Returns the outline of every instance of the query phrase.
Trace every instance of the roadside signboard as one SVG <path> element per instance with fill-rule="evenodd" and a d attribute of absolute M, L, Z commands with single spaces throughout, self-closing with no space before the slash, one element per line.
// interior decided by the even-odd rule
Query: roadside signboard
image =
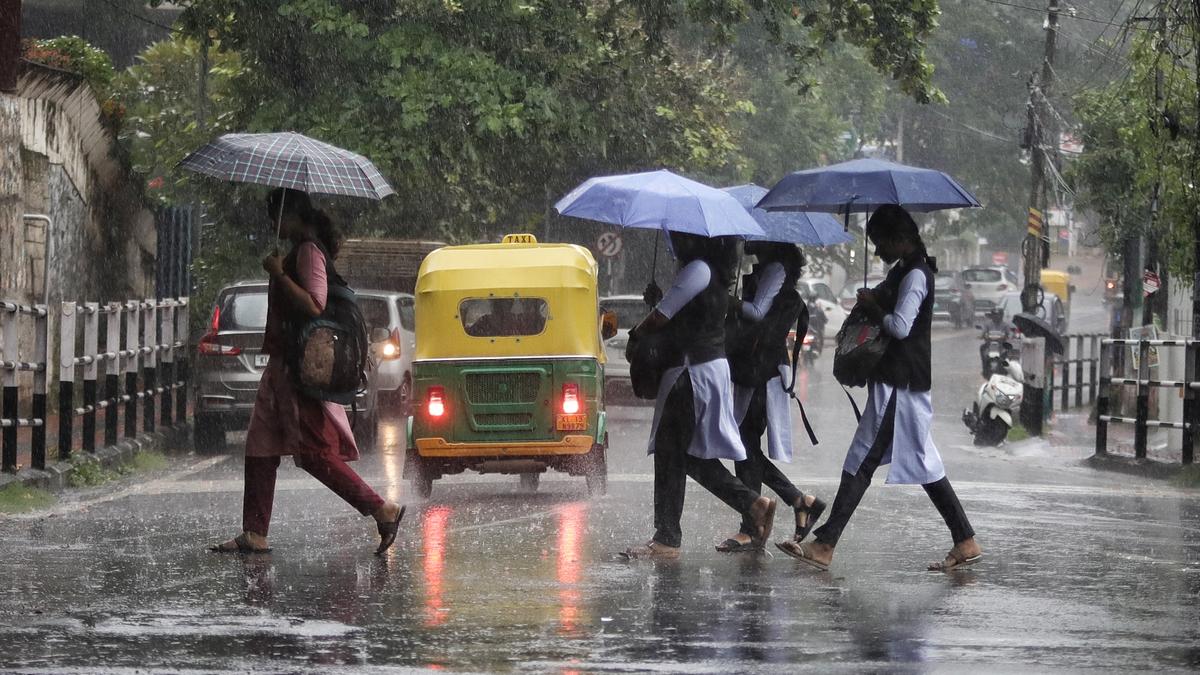
<path fill-rule="evenodd" d="M 1008 263 L 1008 256 L 1007 252 L 999 251 L 992 253 L 992 261 L 993 265 L 1002 266 L 1006 266 Z"/>
<path fill-rule="evenodd" d="M 608 258 L 616 257 L 623 250 L 623 241 L 619 232 L 612 231 L 606 231 L 598 237 L 596 249 L 599 255 Z"/>

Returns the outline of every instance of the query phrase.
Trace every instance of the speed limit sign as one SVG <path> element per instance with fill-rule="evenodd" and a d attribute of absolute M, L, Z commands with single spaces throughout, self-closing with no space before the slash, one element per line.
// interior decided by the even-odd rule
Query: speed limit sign
<path fill-rule="evenodd" d="M 611 258 L 616 256 L 622 251 L 623 245 L 623 241 L 620 234 L 614 231 L 608 231 L 603 233 L 598 237 L 597 244 L 597 250 L 599 254 L 604 257 Z"/>

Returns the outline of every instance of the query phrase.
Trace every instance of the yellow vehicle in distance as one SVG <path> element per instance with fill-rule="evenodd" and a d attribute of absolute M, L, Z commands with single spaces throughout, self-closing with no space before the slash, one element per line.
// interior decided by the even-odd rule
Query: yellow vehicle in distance
<path fill-rule="evenodd" d="M 1076 289 L 1075 285 L 1071 283 L 1071 275 L 1066 271 L 1043 269 L 1040 275 L 1040 282 L 1045 294 L 1056 296 L 1061 304 L 1050 312 L 1054 327 L 1060 334 L 1066 332 L 1070 311 L 1072 297 Z M 1051 306 L 1054 304 L 1043 302 L 1043 306 Z"/>
<path fill-rule="evenodd" d="M 443 247 L 430 253 L 419 269 L 415 291 L 416 340 L 413 367 L 414 412 L 409 419 L 404 475 L 423 498 L 431 495 L 433 480 L 470 469 L 483 473 L 519 474 L 523 489 L 536 491 L 542 472 L 552 469 L 585 478 L 589 493 L 605 492 L 607 435 L 604 390 L 605 353 L 601 342 L 615 332 L 615 317 L 600 314 L 596 262 L 588 249 L 572 244 L 540 244 L 532 234 L 507 235 L 502 243 Z"/>

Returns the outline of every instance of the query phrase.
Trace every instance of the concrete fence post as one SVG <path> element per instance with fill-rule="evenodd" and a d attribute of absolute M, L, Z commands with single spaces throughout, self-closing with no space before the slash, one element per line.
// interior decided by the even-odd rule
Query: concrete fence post
<path fill-rule="evenodd" d="M 159 343 L 157 339 L 157 309 L 155 301 L 151 300 L 144 303 L 143 326 L 144 330 L 143 337 L 144 346 L 142 351 L 144 355 L 143 368 L 143 386 L 145 395 L 143 412 L 144 420 L 144 431 L 152 433 L 155 429 L 156 412 L 155 407 L 155 389 L 157 385 L 156 372 L 157 360 L 156 356 Z"/>
<path fill-rule="evenodd" d="M 125 389 L 127 397 L 125 406 L 124 437 L 129 440 L 137 436 L 137 417 L 139 360 L 140 356 L 139 345 L 140 305 L 136 302 L 127 302 L 126 307 L 126 330 L 125 345 L 128 356 L 125 366 Z"/>
<path fill-rule="evenodd" d="M 105 384 L 105 396 L 108 403 L 105 413 L 105 446 L 114 446 L 118 441 L 118 418 L 120 410 L 120 396 L 121 338 L 122 307 L 121 303 L 110 303 L 106 315 L 106 328 L 105 351 L 110 355 L 106 365 Z"/>
<path fill-rule="evenodd" d="M 2 409 L 0 416 L 12 423 L 6 423 L 2 431 L 2 460 L 0 460 L 0 470 L 11 473 L 17 471 L 17 430 L 16 421 L 19 416 L 18 409 L 18 371 L 15 364 L 19 361 L 19 314 L 16 308 L 5 307 L 0 314 L 3 331 L 3 377 Z"/>
<path fill-rule="evenodd" d="M 68 459 L 73 449 L 74 405 L 74 384 L 76 372 L 75 352 L 77 311 L 78 307 L 75 302 L 62 301 L 60 308 L 59 335 L 60 348 L 59 369 L 59 396 L 58 407 L 59 421 L 58 444 L 58 459 L 63 460 Z"/>
<path fill-rule="evenodd" d="M 82 358 L 84 358 L 82 449 L 88 452 L 95 452 L 97 401 L 97 385 L 99 349 L 98 345 L 99 327 L 99 303 L 89 302 L 84 305 L 84 344 Z"/>
<path fill-rule="evenodd" d="M 35 308 L 35 326 L 34 359 L 37 365 L 34 375 L 34 387 L 32 399 L 32 415 L 35 425 L 32 430 L 31 443 L 31 464 L 34 469 L 44 470 L 46 465 L 47 390 L 47 379 L 50 366 L 48 357 L 49 349 L 48 332 L 49 314 L 47 306 L 40 305 Z"/>

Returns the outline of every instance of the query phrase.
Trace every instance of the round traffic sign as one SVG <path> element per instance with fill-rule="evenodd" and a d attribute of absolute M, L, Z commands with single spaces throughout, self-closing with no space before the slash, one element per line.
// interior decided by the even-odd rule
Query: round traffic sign
<path fill-rule="evenodd" d="M 612 231 L 606 231 L 600 235 L 597 241 L 597 250 L 600 255 L 604 257 L 615 257 L 622 251 L 623 243 L 621 236 L 618 232 Z"/>

